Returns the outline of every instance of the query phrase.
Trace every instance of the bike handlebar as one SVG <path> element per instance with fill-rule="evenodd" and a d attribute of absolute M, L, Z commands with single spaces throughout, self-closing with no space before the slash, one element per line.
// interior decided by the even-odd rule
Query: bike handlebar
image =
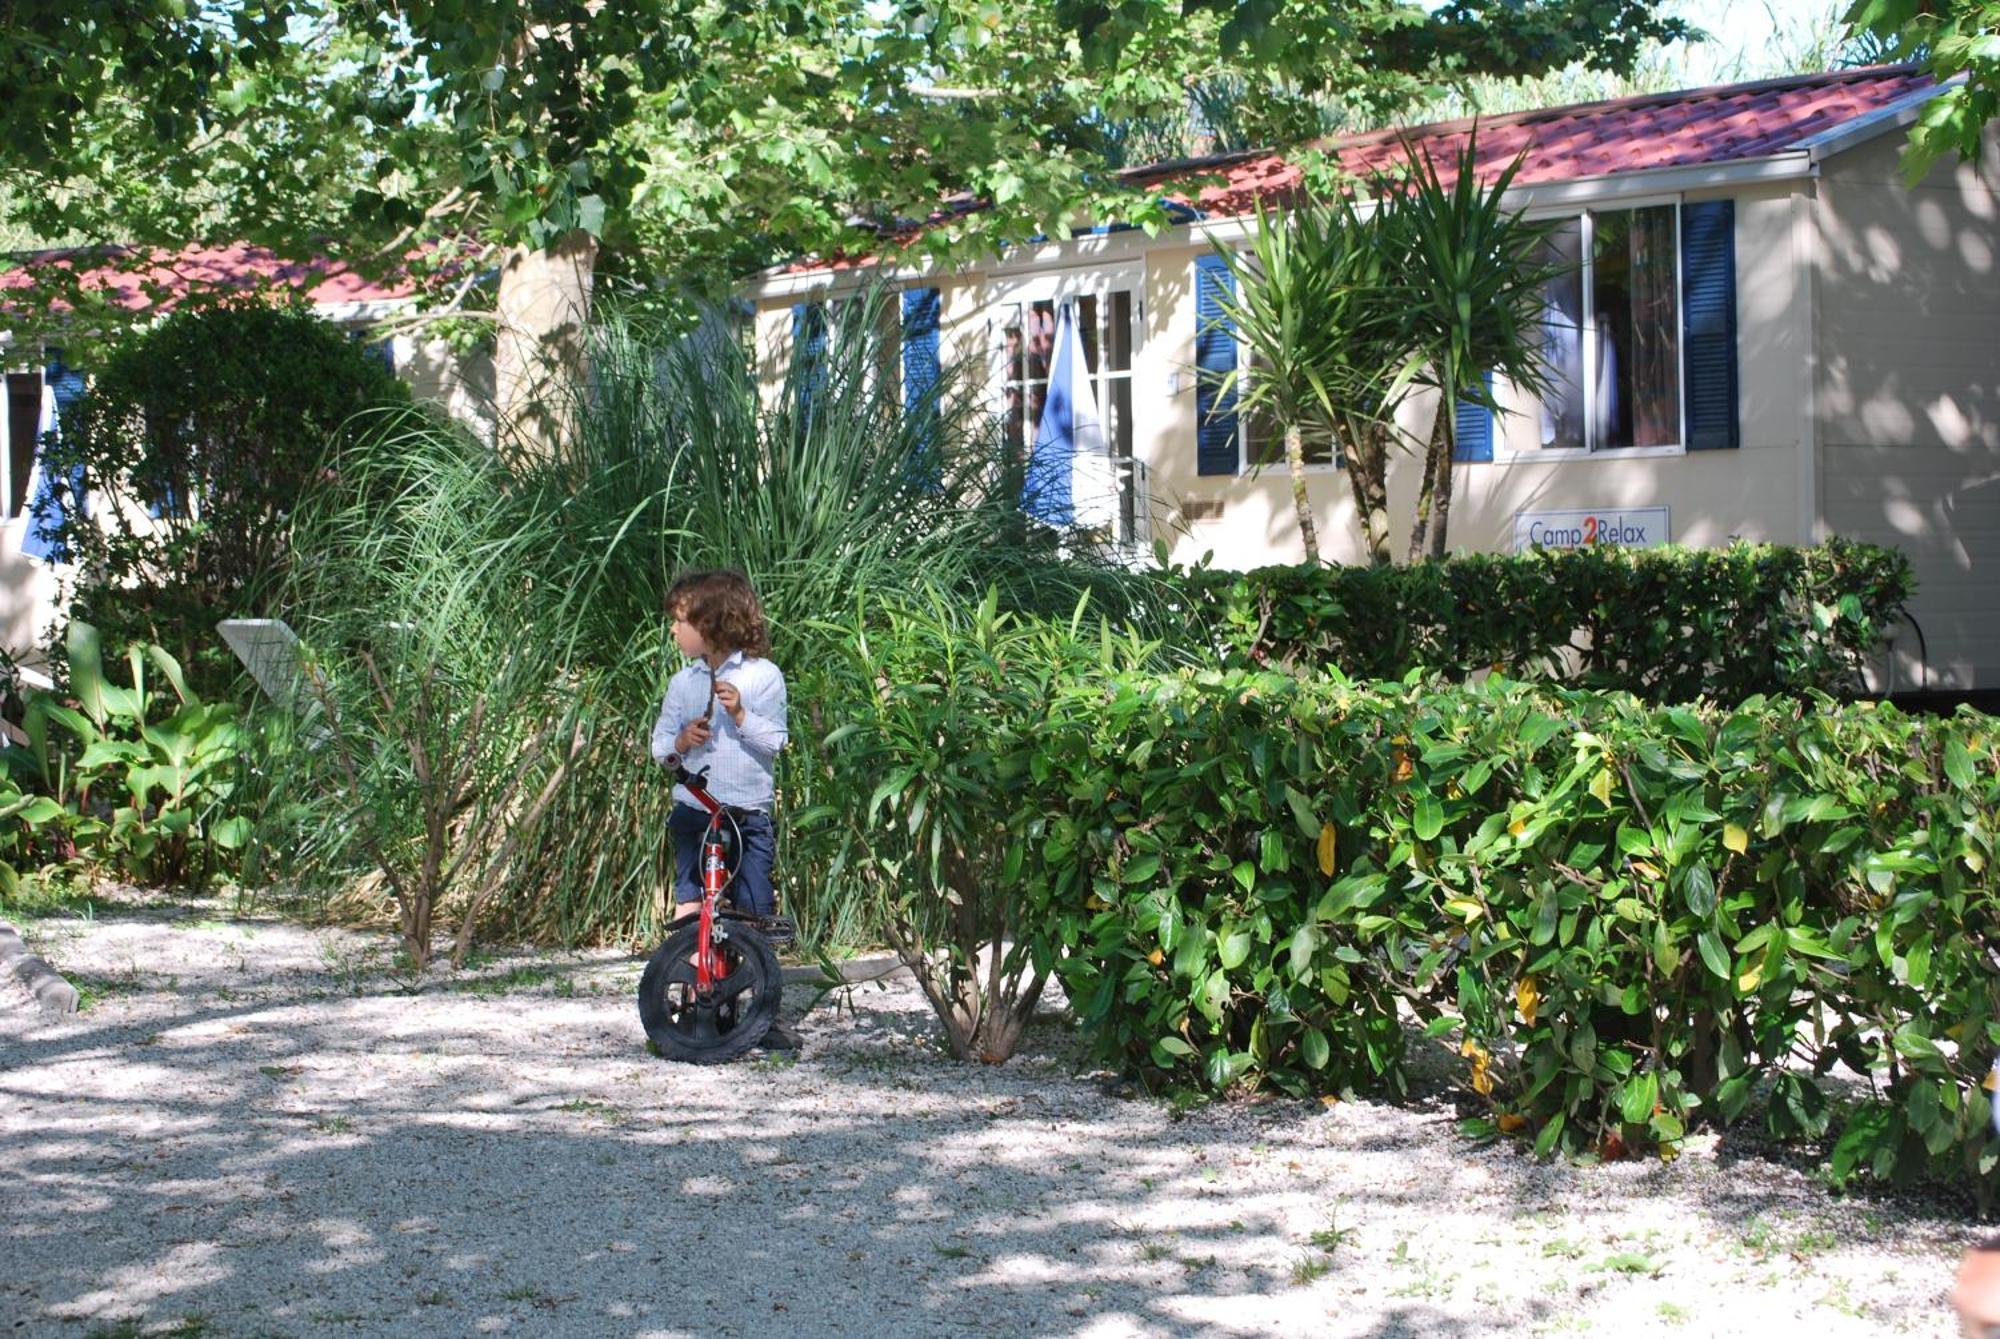
<path fill-rule="evenodd" d="M 670 753 L 661 764 L 671 773 L 675 781 L 687 789 L 713 814 L 720 812 L 723 806 L 707 791 L 706 784 L 709 768 L 705 767 L 698 772 L 691 772 L 686 768 L 684 759 L 677 753 Z"/>

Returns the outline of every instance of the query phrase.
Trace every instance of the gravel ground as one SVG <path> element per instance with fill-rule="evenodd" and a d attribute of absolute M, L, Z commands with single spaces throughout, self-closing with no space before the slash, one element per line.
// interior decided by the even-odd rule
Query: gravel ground
<path fill-rule="evenodd" d="M 138 898 L 83 919 L 38 919 L 22 929 L 85 993 L 86 1009 L 69 1020 L 39 1014 L 10 980 L 0 990 L 0 1332 L 60 1335 L 946 1335 L 1485 1335 L 1489 1334 L 1952 1335 L 1945 1295 L 1959 1248 L 1979 1231 L 1950 1196 L 1834 1197 L 1809 1172 L 1738 1136 L 1698 1138 L 1675 1164 L 1540 1165 L 1514 1148 L 1467 1145 L 1437 1090 L 1406 1103 L 1222 1103 L 1178 1117 L 1163 1103 L 1119 1097 L 1055 1016 L 1040 1022 L 1012 1064 L 969 1068 L 943 1055 L 923 1002 L 909 984 L 863 986 L 802 1016 L 803 1053 L 702 1070 L 650 1058 L 630 998 L 642 963 L 618 953 L 504 957 L 412 990 L 390 972 L 386 939 Z"/>

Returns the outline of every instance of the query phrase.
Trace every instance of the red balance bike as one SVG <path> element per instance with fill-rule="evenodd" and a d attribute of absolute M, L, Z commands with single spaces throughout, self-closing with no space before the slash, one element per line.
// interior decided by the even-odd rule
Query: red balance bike
<path fill-rule="evenodd" d="M 732 814 L 706 790 L 707 771 L 689 773 L 676 755 L 666 761 L 674 777 L 708 810 L 709 822 L 702 839 L 700 914 L 677 922 L 647 965 L 638 988 L 638 1008 L 646 1033 L 662 1056 L 688 1063 L 718 1063 L 740 1057 L 761 1042 L 779 1014 L 782 980 L 774 946 L 790 943 L 795 929 L 787 918 L 753 916 L 724 901 L 743 847 L 740 830 Z"/>

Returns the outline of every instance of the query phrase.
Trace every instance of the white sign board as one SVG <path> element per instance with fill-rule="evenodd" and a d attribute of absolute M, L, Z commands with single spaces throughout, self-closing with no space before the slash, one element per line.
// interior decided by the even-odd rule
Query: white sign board
<path fill-rule="evenodd" d="M 1595 508 L 1520 512 L 1515 515 L 1514 549 L 1519 553 L 1536 547 L 1568 549 L 1601 545 L 1638 548 L 1659 546 L 1670 542 L 1670 513 L 1667 507 L 1640 508 Z"/>

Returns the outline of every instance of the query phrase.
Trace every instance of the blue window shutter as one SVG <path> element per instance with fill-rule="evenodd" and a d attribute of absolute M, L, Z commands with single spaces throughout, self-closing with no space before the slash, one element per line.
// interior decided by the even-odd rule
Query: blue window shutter
<path fill-rule="evenodd" d="M 902 360 L 903 404 L 906 418 L 916 422 L 915 451 L 909 467 L 913 480 L 935 487 L 940 463 L 933 458 L 938 446 L 938 406 L 936 400 L 940 368 L 940 332 L 941 292 L 935 288 L 907 289 L 902 296 Z"/>
<path fill-rule="evenodd" d="M 1453 427 L 1453 459 L 1457 462 L 1491 462 L 1493 458 L 1493 411 L 1486 406 L 1463 396 L 1455 400 Z M 1491 402 L 1494 374 L 1490 370 L 1482 376 L 1486 399 Z"/>
<path fill-rule="evenodd" d="M 1733 201 L 1721 200 L 1681 206 L 1681 239 L 1684 393 L 1687 446 L 1692 450 L 1736 448 L 1740 446 Z"/>
<path fill-rule="evenodd" d="M 75 466 L 61 484 L 49 476 L 45 459 L 39 484 L 29 504 L 29 515 L 21 544 L 21 552 L 31 557 L 58 562 L 72 561 L 68 547 L 43 532 L 45 527 L 51 533 L 67 519 L 67 507 L 74 505 L 78 517 L 89 515 L 84 469 Z M 49 348 L 44 376 L 55 404 L 54 436 L 60 437 L 65 422 L 74 422 L 72 410 L 85 391 L 85 378 L 81 372 L 64 364 L 62 349 Z M 38 456 L 46 443 L 36 443 Z"/>
<path fill-rule="evenodd" d="M 797 421 L 802 431 L 811 422 L 814 404 L 825 384 L 827 336 L 825 307 L 818 303 L 800 303 L 792 307 L 793 370 L 797 399 Z"/>
<path fill-rule="evenodd" d="M 1234 475 L 1239 468 L 1238 423 L 1235 387 L 1223 388 L 1223 380 L 1237 367 L 1238 355 L 1233 323 L 1223 314 L 1222 297 L 1233 292 L 1233 280 L 1226 261 L 1218 255 L 1204 255 L 1196 258 L 1196 359 L 1197 473 L 1203 476 Z"/>

